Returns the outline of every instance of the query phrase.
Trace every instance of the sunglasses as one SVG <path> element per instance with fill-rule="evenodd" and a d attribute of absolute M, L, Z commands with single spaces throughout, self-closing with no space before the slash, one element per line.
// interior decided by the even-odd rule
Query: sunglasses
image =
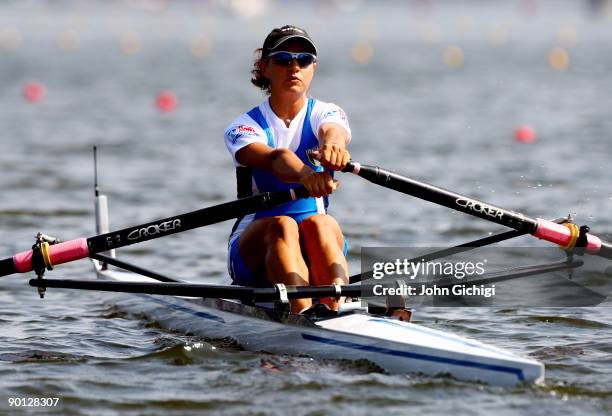
<path fill-rule="evenodd" d="M 268 59 L 272 59 L 275 64 L 286 67 L 290 66 L 293 60 L 296 60 L 300 68 L 304 68 L 307 67 L 316 61 L 316 56 L 310 53 L 301 52 L 299 53 L 295 53 L 284 51 L 272 52 L 274 53 L 269 54 Z"/>

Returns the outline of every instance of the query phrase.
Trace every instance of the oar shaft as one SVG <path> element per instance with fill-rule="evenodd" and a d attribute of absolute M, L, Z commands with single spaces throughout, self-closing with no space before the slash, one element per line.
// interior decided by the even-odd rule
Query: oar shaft
<path fill-rule="evenodd" d="M 7 259 L 0 260 L 0 276 L 8 275 L 13 274 L 18 272 L 15 266 L 15 264 L 13 258 L 5 258 Z"/>
<path fill-rule="evenodd" d="M 429 261 L 440 258 L 449 257 L 449 256 L 472 250 L 476 248 L 494 244 L 503 241 L 527 234 L 516 230 L 511 230 L 505 232 L 472 241 L 459 245 L 442 249 L 410 259 L 409 262 Z M 372 278 L 372 270 L 359 273 L 349 277 L 349 283 L 355 283 Z M 563 219 L 558 219 L 554 222 L 559 222 Z"/>
<path fill-rule="evenodd" d="M 495 206 L 490 204 L 397 174 L 378 167 L 365 165 L 349 161 L 344 171 L 351 172 L 371 182 L 439 205 L 509 227 L 521 232 L 529 233 L 537 237 L 564 247 L 570 246 L 576 237 L 568 227 L 540 218 L 535 219 L 516 212 Z M 586 248 L 588 252 L 612 259 L 612 245 L 591 234 L 586 234 Z"/>
<path fill-rule="evenodd" d="M 84 258 L 90 255 L 133 244 L 142 242 L 228 220 L 275 207 L 293 200 L 309 196 L 305 188 L 300 187 L 289 190 L 264 193 L 175 216 L 87 238 L 81 238 L 49 246 L 48 251 L 48 260 L 53 266 Z M 0 277 L 18 272 L 25 273 L 33 270 L 32 260 L 34 253 L 32 249 L 17 254 L 11 258 L 0 260 Z"/>
<path fill-rule="evenodd" d="M 521 214 L 470 198 L 426 183 L 411 179 L 378 167 L 349 162 L 345 171 L 353 173 L 375 184 L 391 189 L 471 215 L 512 228 L 516 230 L 532 234 L 537 228 L 537 221 Z"/>
<path fill-rule="evenodd" d="M 88 238 L 87 243 L 90 253 L 97 253 L 189 230 L 244 216 L 259 211 L 269 209 L 296 199 L 309 196 L 307 192 L 303 187 L 290 190 L 264 193 L 205 208 L 195 211 L 127 228 Z"/>

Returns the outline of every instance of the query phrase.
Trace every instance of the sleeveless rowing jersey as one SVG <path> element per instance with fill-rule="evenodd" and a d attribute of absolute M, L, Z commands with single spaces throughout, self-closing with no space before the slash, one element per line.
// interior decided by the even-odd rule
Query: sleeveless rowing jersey
<path fill-rule="evenodd" d="M 263 103 L 237 118 L 225 131 L 225 144 L 231 154 L 237 170 L 239 189 L 239 197 L 266 192 L 288 189 L 300 185 L 281 182 L 271 173 L 260 169 L 243 167 L 236 159 L 236 153 L 245 146 L 254 143 L 262 143 L 274 149 L 287 148 L 293 151 L 307 165 L 316 171 L 324 170 L 311 156 L 311 152 L 319 148 L 318 133 L 322 124 L 332 122 L 340 125 L 347 130 L 350 139 L 350 130 L 347 117 L 342 109 L 334 104 L 310 98 L 288 126 L 272 111 L 267 98 Z M 305 214 L 326 213 L 327 198 L 311 198 L 289 202 L 279 207 L 249 215 L 242 218 L 236 223 L 230 237 L 230 244 L 236 239 L 249 223 L 258 218 L 271 216 L 288 215 L 295 218 Z"/>

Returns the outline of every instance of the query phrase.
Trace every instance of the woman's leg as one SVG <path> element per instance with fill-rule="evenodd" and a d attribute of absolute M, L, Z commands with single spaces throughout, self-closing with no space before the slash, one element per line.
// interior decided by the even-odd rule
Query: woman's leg
<path fill-rule="evenodd" d="M 239 252 L 245 264 L 255 276 L 265 276 L 270 283 L 281 283 L 294 286 L 309 286 L 309 271 L 301 252 L 299 228 L 295 220 L 287 216 L 276 216 L 257 219 L 253 222 L 241 233 L 239 243 Z M 291 311 L 296 313 L 312 305 L 311 299 L 298 299 L 290 301 Z"/>
<path fill-rule="evenodd" d="M 334 218 L 325 214 L 317 214 L 304 219 L 299 226 L 302 241 L 308 256 L 310 275 L 310 283 L 315 286 L 335 284 L 348 284 L 348 265 L 344 253 L 344 239 L 340 227 Z M 323 298 L 321 302 L 326 304 L 335 311 L 345 299 Z"/>

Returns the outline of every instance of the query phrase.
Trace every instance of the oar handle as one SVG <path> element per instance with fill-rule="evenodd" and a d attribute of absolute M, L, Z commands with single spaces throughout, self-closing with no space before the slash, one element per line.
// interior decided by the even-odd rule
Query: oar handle
<path fill-rule="evenodd" d="M 345 173 L 351 173 L 358 174 L 358 170 L 360 165 L 359 163 L 352 160 L 349 160 L 346 165 L 341 171 Z"/>
<path fill-rule="evenodd" d="M 293 188 L 292 187 L 291 192 L 293 192 L 294 199 L 308 198 L 310 195 L 306 188 L 302 187 L 304 186 L 298 186 L 300 187 Z"/>

